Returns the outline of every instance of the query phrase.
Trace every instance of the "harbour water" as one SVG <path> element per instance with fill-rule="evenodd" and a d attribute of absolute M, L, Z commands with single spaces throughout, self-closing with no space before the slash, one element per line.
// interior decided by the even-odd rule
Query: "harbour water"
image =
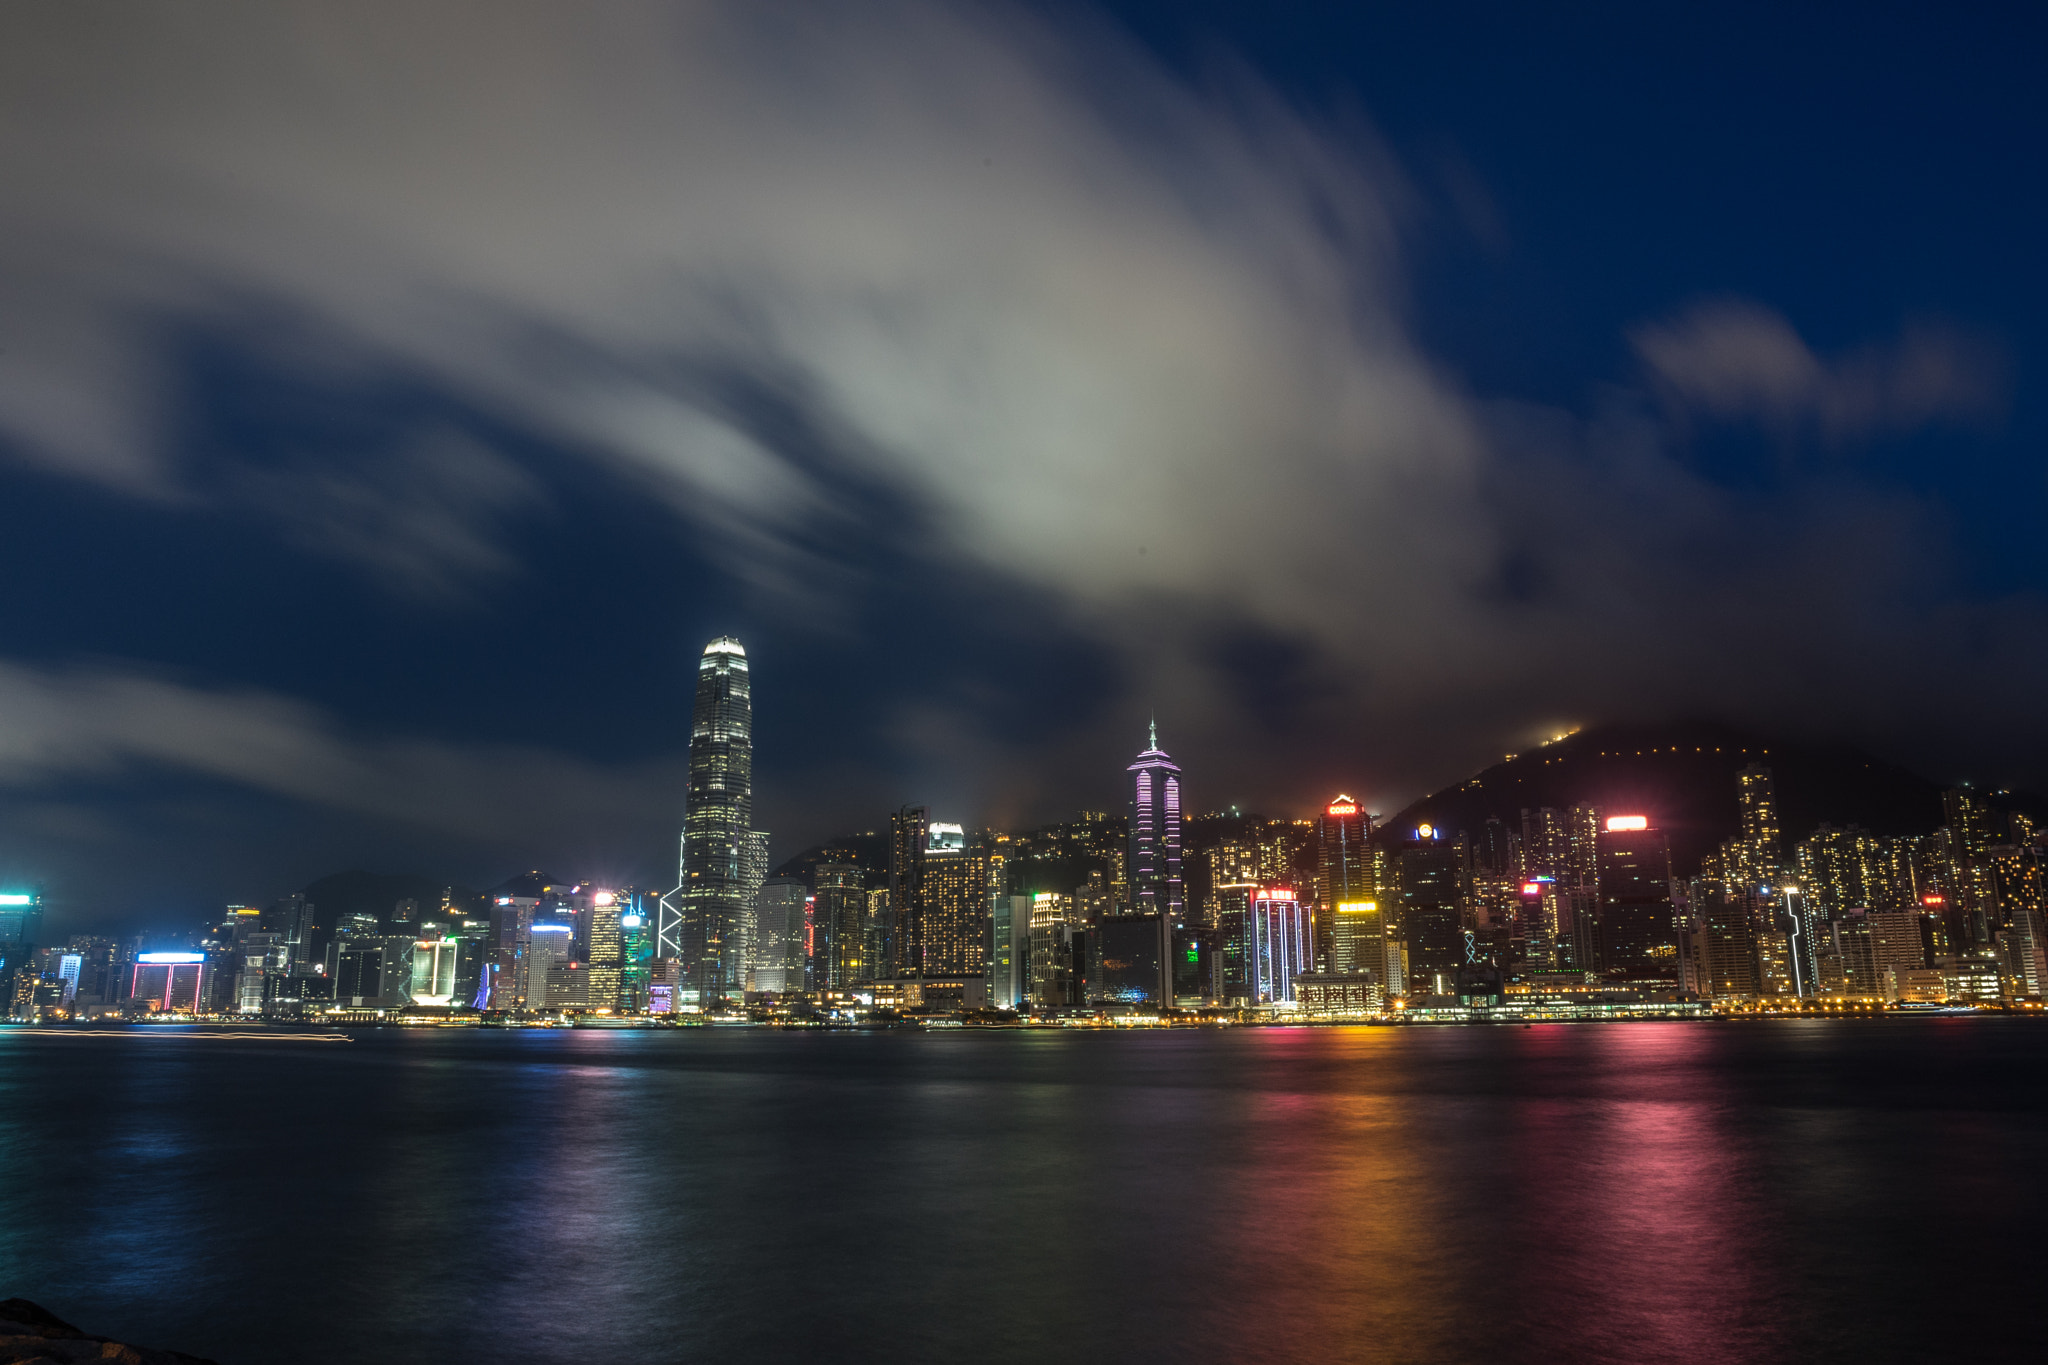
<path fill-rule="evenodd" d="M 31 1298 L 89 1331 L 250 1365 L 310 1362 L 891 1361 L 1824 1361 L 2033 1357 L 2043 1337 L 2039 1305 L 2048 1161 L 2048 1023 L 1945 1019 L 1137 1032 L 361 1031 L 347 1044 L 181 1036 L 170 1029 L 85 1038 L 0 1030 L 0 1295 Z"/>

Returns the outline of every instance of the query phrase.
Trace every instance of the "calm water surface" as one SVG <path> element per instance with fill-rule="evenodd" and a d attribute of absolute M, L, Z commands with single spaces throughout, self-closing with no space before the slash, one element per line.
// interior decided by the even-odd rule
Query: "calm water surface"
<path fill-rule="evenodd" d="M 68 1038 L 0 1031 L 0 1296 L 28 1296 L 91 1330 L 252 1365 L 276 1362 L 923 1361 L 1812 1361 L 2032 1357 L 2039 1348 L 2048 1155 L 2048 1023 L 1951 1020 L 1136 1033 L 364 1032 L 348 1045 L 175 1037 Z"/>

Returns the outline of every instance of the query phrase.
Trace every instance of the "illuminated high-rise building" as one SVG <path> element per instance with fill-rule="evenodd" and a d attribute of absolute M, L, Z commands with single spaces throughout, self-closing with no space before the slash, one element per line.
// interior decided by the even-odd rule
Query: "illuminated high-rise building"
<path fill-rule="evenodd" d="M 588 892 L 589 901 L 585 922 L 585 959 L 588 965 L 587 1002 L 592 1010 L 609 1011 L 619 1008 L 623 981 L 624 951 L 622 928 L 623 904 L 619 894 L 608 890 L 595 889 Z"/>
<path fill-rule="evenodd" d="M 1737 881 L 1753 890 L 1777 880 L 1780 867 L 1780 828 L 1771 769 L 1753 763 L 1738 774 L 1738 797 L 1741 829 L 1740 842 L 1742 865 Z"/>
<path fill-rule="evenodd" d="M 878 968 L 875 975 L 916 976 L 923 962 L 922 921 L 917 913 L 925 852 L 931 824 L 927 807 L 905 805 L 891 817 L 891 844 L 885 920 L 879 927 L 882 953 L 889 965 L 887 974 Z"/>
<path fill-rule="evenodd" d="M 1565 812 L 1549 807 L 1533 809 L 1525 808 L 1521 810 L 1522 828 L 1520 847 L 1522 860 L 1521 877 L 1527 881 L 1543 877 L 1561 881 L 1573 866 L 1571 822 Z"/>
<path fill-rule="evenodd" d="M 1032 897 L 1027 894 L 995 895 L 992 904 L 989 968 L 991 1006 L 997 1009 L 1015 1009 L 1030 1002 L 1030 946 Z"/>
<path fill-rule="evenodd" d="M 1219 936 L 1222 959 L 1223 999 L 1249 1008 L 1294 1001 L 1294 978 L 1309 969 L 1307 913 L 1292 888 L 1243 887 L 1226 890 Z"/>
<path fill-rule="evenodd" d="M 812 897 L 803 879 L 792 877 L 767 878 L 756 895 L 749 986 L 750 990 L 778 994 L 800 993 L 805 987 Z"/>
<path fill-rule="evenodd" d="M 969 840 L 960 824 L 931 823 L 928 827 L 916 890 L 911 902 L 911 941 L 917 945 L 918 956 L 909 974 L 931 977 L 983 974 L 987 964 L 991 869 L 989 852 L 980 839 Z"/>
<path fill-rule="evenodd" d="M 1466 853 L 1462 839 L 1445 838 L 1443 831 L 1424 825 L 1413 842 L 1403 844 L 1399 854 L 1401 940 L 1406 944 L 1408 988 L 1415 993 L 1455 994 L 1457 972 L 1466 959 L 1462 915 Z"/>
<path fill-rule="evenodd" d="M 1882 904 L 1878 839 L 1854 825 L 1844 829 L 1824 824 L 1797 846 L 1795 857 L 1798 872 L 1797 883 L 1808 894 L 1820 917 L 1832 923 L 1852 909 Z"/>
<path fill-rule="evenodd" d="M 151 1011 L 195 1013 L 204 1009 L 207 954 L 187 951 L 160 951 L 137 953 L 129 986 L 129 996 Z"/>
<path fill-rule="evenodd" d="M 1059 893 L 1039 892 L 1032 895 L 1029 916 L 1029 990 L 1031 1003 L 1038 1008 L 1054 1008 L 1072 1003 L 1073 984 L 1071 969 L 1073 936 L 1079 928 L 1071 897 Z"/>
<path fill-rule="evenodd" d="M 1156 723 L 1152 723 L 1148 746 L 1126 770 L 1132 775 L 1132 815 L 1129 834 L 1129 906 L 1134 913 L 1161 912 L 1171 924 L 1184 921 L 1182 771 L 1158 745 Z"/>
<path fill-rule="evenodd" d="M 654 927 L 644 905 L 643 894 L 637 891 L 623 891 L 619 894 L 621 954 L 619 1005 L 622 1010 L 634 1013 L 646 1012 L 649 1008 L 649 994 L 656 957 L 654 950 Z"/>
<path fill-rule="evenodd" d="M 819 865 L 814 871 L 813 944 L 811 985 L 814 989 L 846 991 L 870 976 L 865 925 L 868 896 L 861 867 L 851 864 L 829 863 Z"/>
<path fill-rule="evenodd" d="M 1333 938 L 1339 906 L 1376 900 L 1377 890 L 1368 842 L 1368 819 L 1361 802 L 1345 793 L 1331 800 L 1316 821 L 1317 869 L 1312 931 L 1314 939 L 1313 960 L 1334 970 L 1351 970 L 1334 965 Z"/>
<path fill-rule="evenodd" d="M 744 649 L 736 639 L 723 636 L 707 645 L 700 661 L 693 709 L 688 778 L 677 888 L 662 898 L 658 954 L 679 959 L 684 990 L 706 1005 L 744 990 L 746 942 L 752 897 L 765 870 L 765 850 L 757 850 L 758 832 L 752 830 L 752 726 L 750 674 Z"/>
<path fill-rule="evenodd" d="M 1610 817 L 1600 837 L 1598 882 L 1597 939 L 1600 968 L 1633 979 L 1678 978 L 1678 927 L 1671 891 L 1671 864 L 1667 834 L 1651 827 L 1647 817 L 1626 815 Z"/>

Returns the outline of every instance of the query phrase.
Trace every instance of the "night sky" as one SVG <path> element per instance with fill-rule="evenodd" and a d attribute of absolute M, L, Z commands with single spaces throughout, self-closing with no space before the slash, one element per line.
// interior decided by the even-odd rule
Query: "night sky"
<path fill-rule="evenodd" d="M 1149 717 L 1188 772 L 1191 805 L 1300 813 L 1340 786 L 1387 810 L 1567 724 L 1700 717 L 1868 749 L 1942 780 L 2048 784 L 2048 584 L 2043 12 L 2034 6 L 1271 4 L 974 5 L 134 4 L 15 0 L 0 25 L 0 877 L 44 886 L 55 931 L 180 922 L 354 866 L 489 884 L 520 868 L 666 886 L 673 864 L 695 657 L 713 635 L 739 635 L 754 662 L 760 817 L 780 857 L 914 800 L 962 822 L 1021 824 L 1114 804 Z"/>

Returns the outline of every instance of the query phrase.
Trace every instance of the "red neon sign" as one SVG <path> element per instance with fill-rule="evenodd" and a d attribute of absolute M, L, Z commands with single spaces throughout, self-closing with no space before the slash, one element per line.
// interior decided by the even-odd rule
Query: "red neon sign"
<path fill-rule="evenodd" d="M 1358 813 L 1358 805 L 1354 802 L 1334 802 L 1327 807 L 1326 813 L 1332 816 L 1350 815 Z"/>

